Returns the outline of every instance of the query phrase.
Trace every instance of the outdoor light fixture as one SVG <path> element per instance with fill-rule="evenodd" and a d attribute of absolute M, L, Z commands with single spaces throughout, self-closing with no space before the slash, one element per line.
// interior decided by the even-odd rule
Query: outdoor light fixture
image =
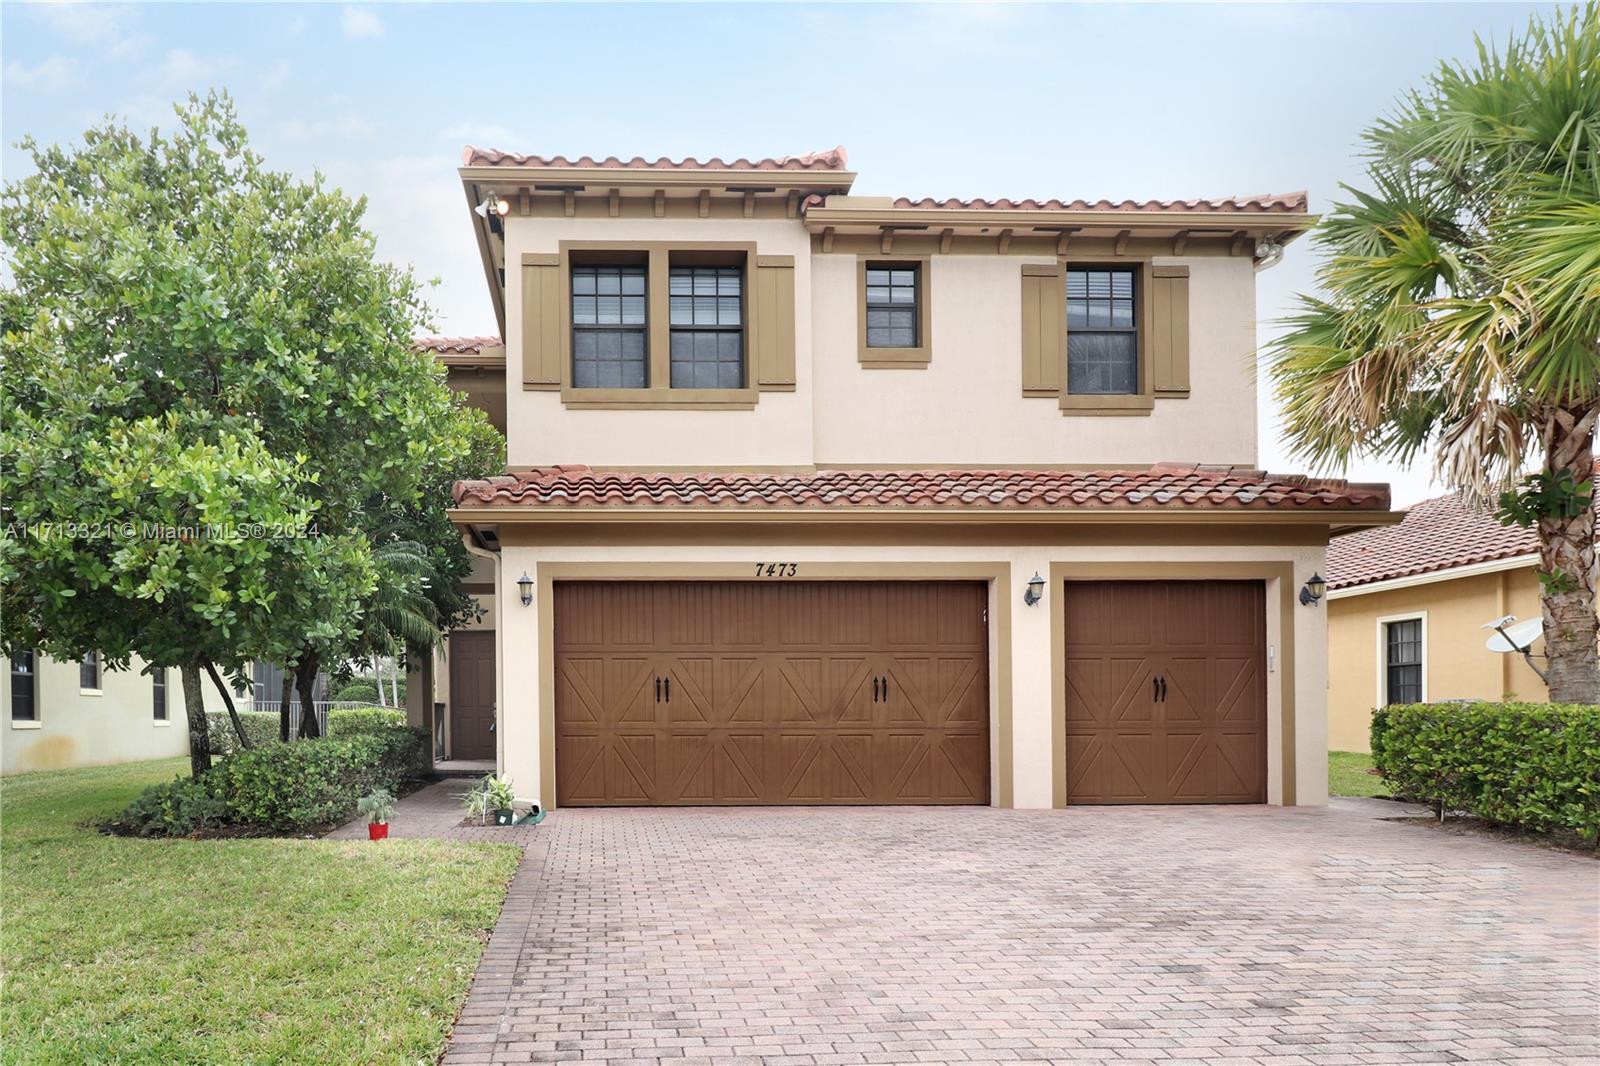
<path fill-rule="evenodd" d="M 1326 582 L 1319 573 L 1315 573 L 1303 586 L 1299 594 L 1299 602 L 1304 606 L 1314 606 L 1321 600 L 1326 590 Z"/>
<path fill-rule="evenodd" d="M 533 601 L 533 594 L 534 580 L 525 572 L 517 581 L 522 606 L 530 606 Z"/>
<path fill-rule="evenodd" d="M 506 216 L 510 210 L 510 202 L 501 197 L 491 195 L 474 208 L 474 213 L 480 217 L 487 219 L 491 212 L 501 217 Z"/>
<path fill-rule="evenodd" d="M 1039 603 L 1042 599 L 1045 582 L 1041 575 L 1036 571 L 1035 575 L 1027 582 L 1026 590 L 1024 596 L 1024 601 L 1027 606 L 1033 606 Z"/>

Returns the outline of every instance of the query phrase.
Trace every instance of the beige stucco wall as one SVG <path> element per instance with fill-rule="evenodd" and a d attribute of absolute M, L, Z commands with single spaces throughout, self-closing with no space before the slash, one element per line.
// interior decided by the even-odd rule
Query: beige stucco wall
<path fill-rule="evenodd" d="M 1138 568 L 1154 558 L 1171 563 L 1273 562 L 1292 566 L 1294 587 L 1325 566 L 1322 546 L 1125 547 L 1108 545 L 1044 547 L 842 546 L 775 547 L 504 547 L 499 581 L 499 764 L 523 801 L 548 801 L 554 790 L 542 781 L 540 616 L 550 606 L 538 598 L 526 608 L 516 598 L 515 580 L 525 571 L 538 580 L 541 566 L 564 563 L 604 563 L 633 575 L 659 564 L 726 566 L 735 574 L 758 561 L 781 559 L 798 563 L 802 580 L 808 566 L 863 564 L 865 577 L 884 568 L 926 564 L 931 575 L 946 565 L 1004 566 L 1008 585 L 990 588 L 990 695 L 992 716 L 998 716 L 1002 674 L 1010 684 L 1012 799 L 1014 807 L 1050 808 L 1060 768 L 1053 743 L 1052 673 L 1058 663 L 1048 606 L 1026 607 L 1021 600 L 1024 582 L 1035 572 L 1049 574 L 1052 563 L 1118 562 Z M 1303 806 L 1326 803 L 1326 614 L 1319 608 L 1298 608 L 1285 616 L 1279 581 L 1267 585 L 1269 664 L 1268 798 L 1273 804 L 1283 802 L 1281 658 L 1286 627 L 1293 633 L 1295 803 Z M 1004 624 L 1012 642 L 1009 661 L 1000 662 L 997 635 Z M 999 761 L 1000 730 L 991 722 L 991 759 Z M 999 773 L 990 774 L 998 802 Z"/>
<path fill-rule="evenodd" d="M 1066 464 L 1137 465 L 1172 460 L 1254 465 L 1256 456 L 1254 272 L 1249 257 L 1192 256 L 1154 261 L 1190 267 L 1191 397 L 1157 401 L 1150 415 L 1123 417 L 1064 416 L 1053 398 L 1024 398 L 1021 393 L 1021 265 L 1055 260 L 1017 255 L 933 255 L 930 276 L 933 357 L 927 369 L 865 369 L 858 363 L 856 255 L 811 253 L 809 236 L 799 221 L 779 219 L 526 218 L 514 214 L 506 219 L 507 409 L 508 462 L 513 468 L 566 462 L 602 466 L 709 467 L 881 464 Z M 525 252 L 556 252 L 563 241 L 713 241 L 755 243 L 759 254 L 795 256 L 796 389 L 761 393 L 754 410 L 572 410 L 563 405 L 559 392 L 522 390 L 521 256 Z"/>
<path fill-rule="evenodd" d="M 1021 396 L 1021 265 L 1056 262 L 1052 257 L 933 255 L 930 270 L 932 358 L 926 369 L 866 369 L 858 363 L 858 275 L 856 255 L 816 255 L 812 264 L 816 446 L 816 464 L 1063 464 L 1141 465 L 1168 460 L 1254 465 L 1256 461 L 1255 384 L 1251 359 L 1255 344 L 1254 274 L 1248 257 L 1157 258 L 1155 264 L 1190 266 L 1191 397 L 1158 401 L 1149 416 L 1063 416 L 1055 398 Z"/>
<path fill-rule="evenodd" d="M 136 658 L 128 670 L 103 670 L 99 694 L 80 690 L 78 664 L 39 657 L 36 677 L 38 718 L 34 724 L 10 719 L 10 669 L 0 672 L 0 707 L 7 718 L 0 730 L 0 774 L 97 765 L 187 755 L 189 748 L 181 680 L 176 669 L 167 670 L 167 720 L 158 721 L 153 718 L 152 677 L 141 672 L 144 663 Z M 221 711 L 225 708 L 208 677 L 203 679 L 207 710 Z M 242 710 L 248 707 L 248 695 L 235 701 Z"/>
<path fill-rule="evenodd" d="M 1519 656 L 1490 652 L 1484 645 L 1490 634 L 1479 627 L 1510 613 L 1523 620 L 1540 616 L 1539 585 L 1530 565 L 1514 569 L 1367 594 L 1330 598 L 1328 605 L 1329 643 L 1329 749 L 1368 752 L 1371 711 L 1383 698 L 1379 688 L 1381 669 L 1380 621 L 1421 615 L 1424 620 L 1424 692 L 1426 700 L 1515 698 L 1541 700 L 1548 696 L 1544 684 Z M 1542 652 L 1542 642 L 1533 647 L 1536 656 Z"/>

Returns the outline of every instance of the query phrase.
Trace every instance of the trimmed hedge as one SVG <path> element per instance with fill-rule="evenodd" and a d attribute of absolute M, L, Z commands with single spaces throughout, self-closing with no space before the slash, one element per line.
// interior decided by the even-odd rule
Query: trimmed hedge
<path fill-rule="evenodd" d="M 202 830 L 235 827 L 249 831 L 289 833 L 314 829 L 350 818 L 360 797 L 380 786 L 397 793 L 404 782 L 418 775 L 425 763 L 427 737 L 421 730 L 391 727 L 382 730 L 309 742 L 275 743 L 227 757 L 198 778 L 182 778 L 146 789 L 110 826 L 114 831 L 145 836 L 187 836 Z"/>
<path fill-rule="evenodd" d="M 406 717 L 403 711 L 390 708 L 374 707 L 370 708 L 336 708 L 328 710 L 328 727 L 330 738 L 346 737 L 406 725 Z M 277 712 L 241 711 L 240 716 L 246 733 L 257 748 L 279 742 L 279 716 Z M 228 755 L 239 750 L 233 725 L 225 711 L 207 713 L 211 751 L 215 754 Z M 291 729 L 297 728 L 299 722 L 292 722 Z"/>
<path fill-rule="evenodd" d="M 1492 823 L 1537 831 L 1568 830 L 1594 842 L 1600 835 L 1600 706 L 1539 703 L 1406 704 L 1375 709 L 1370 729 L 1374 764 L 1398 795 L 1446 811 L 1459 811 Z"/>

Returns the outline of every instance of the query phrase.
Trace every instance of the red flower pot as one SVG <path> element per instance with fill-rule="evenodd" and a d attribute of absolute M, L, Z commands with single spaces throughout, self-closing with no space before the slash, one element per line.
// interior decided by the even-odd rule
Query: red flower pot
<path fill-rule="evenodd" d="M 369 839 L 375 841 L 387 838 L 389 827 L 387 823 L 369 823 Z"/>

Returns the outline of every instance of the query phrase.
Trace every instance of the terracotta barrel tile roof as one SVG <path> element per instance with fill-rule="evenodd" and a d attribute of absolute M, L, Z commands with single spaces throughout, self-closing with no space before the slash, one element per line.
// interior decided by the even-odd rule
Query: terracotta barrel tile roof
<path fill-rule="evenodd" d="M 625 160 L 612 156 L 600 160 L 587 155 L 577 157 L 529 155 L 468 146 L 463 149 L 462 162 L 465 166 L 512 166 L 546 168 L 674 170 L 802 171 L 812 170 L 845 171 L 848 163 L 847 151 L 841 146 L 825 151 L 801 155 L 754 159 L 738 158 L 728 162 L 716 157 L 703 161 L 691 157 L 677 160 L 662 157 L 651 161 L 638 156 Z"/>
<path fill-rule="evenodd" d="M 1107 211 L 1169 211 L 1207 213 L 1251 212 L 1307 213 L 1309 196 L 1305 190 L 1292 193 L 1243 196 L 1212 199 L 1125 201 L 1116 202 L 1103 199 L 1091 202 L 1080 199 L 1070 201 L 1026 199 L 973 199 L 897 198 L 893 206 L 900 208 L 970 210 Z"/>
<path fill-rule="evenodd" d="M 1348 588 L 1380 581 L 1435 572 L 1473 564 L 1537 553 L 1540 547 L 1535 529 L 1501 525 L 1491 512 L 1474 508 L 1457 492 L 1419 503 L 1406 510 L 1402 522 L 1388 527 L 1367 529 L 1335 538 L 1327 548 L 1327 579 L 1330 589 Z"/>
<path fill-rule="evenodd" d="M 1351 510 L 1384 511 L 1388 509 L 1388 487 L 1272 474 L 1237 468 L 1162 464 L 1136 471 L 991 470 L 863 471 L 826 470 L 805 474 L 695 473 L 636 473 L 595 471 L 586 466 L 555 466 L 455 484 L 454 497 L 457 506 L 553 507 L 835 508 L 1056 509 L 1142 508 Z"/>
<path fill-rule="evenodd" d="M 501 345 L 502 341 L 498 336 L 481 335 L 477 336 L 450 337 L 432 336 L 415 338 L 414 343 L 417 350 L 448 354 L 476 354 L 486 347 L 495 347 Z"/>

